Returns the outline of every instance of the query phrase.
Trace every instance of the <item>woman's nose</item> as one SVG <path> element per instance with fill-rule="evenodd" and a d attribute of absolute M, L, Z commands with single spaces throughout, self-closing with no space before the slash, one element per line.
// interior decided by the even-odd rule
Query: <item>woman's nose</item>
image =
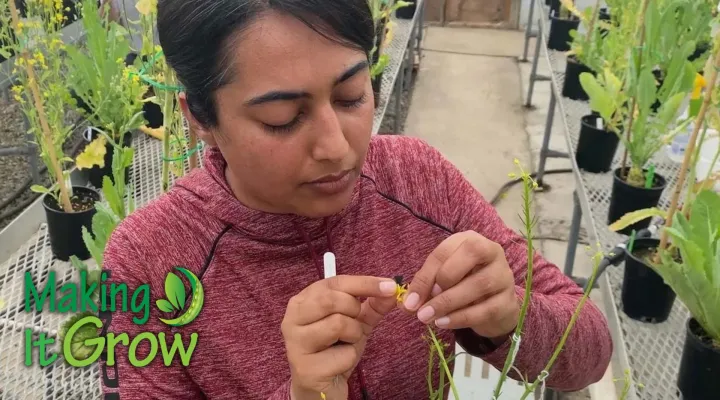
<path fill-rule="evenodd" d="M 330 104 L 321 108 L 318 112 L 316 121 L 315 135 L 316 139 L 313 148 L 313 158 L 318 161 L 323 161 L 340 162 L 346 157 L 350 149 L 349 144 L 345 136 L 337 113 Z"/>

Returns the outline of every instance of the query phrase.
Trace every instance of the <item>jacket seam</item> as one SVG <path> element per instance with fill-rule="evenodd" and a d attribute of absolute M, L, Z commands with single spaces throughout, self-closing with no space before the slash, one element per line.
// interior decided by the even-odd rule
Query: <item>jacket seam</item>
<path fill-rule="evenodd" d="M 453 234 L 457 232 L 435 221 L 428 217 L 421 215 L 417 212 L 409 205 L 403 202 L 398 199 L 383 192 L 378 189 L 377 184 L 375 180 L 369 176 L 365 174 L 361 174 L 361 177 L 370 181 L 372 184 L 376 193 L 386 200 L 393 204 L 397 205 L 403 208 L 408 212 L 414 217 L 419 220 L 425 223 L 441 230 L 449 234 Z"/>

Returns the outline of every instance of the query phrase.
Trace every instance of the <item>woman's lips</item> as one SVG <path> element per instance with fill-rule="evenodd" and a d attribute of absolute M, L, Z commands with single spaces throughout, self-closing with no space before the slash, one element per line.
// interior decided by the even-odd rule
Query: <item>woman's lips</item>
<path fill-rule="evenodd" d="M 344 192 L 350 184 L 354 175 L 352 169 L 335 174 L 328 175 L 308 183 L 306 184 L 312 189 L 326 195 L 335 195 Z"/>

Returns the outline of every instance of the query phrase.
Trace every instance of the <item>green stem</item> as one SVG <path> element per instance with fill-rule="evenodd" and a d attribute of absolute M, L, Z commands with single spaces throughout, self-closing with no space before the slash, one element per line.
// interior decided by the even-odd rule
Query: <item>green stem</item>
<path fill-rule="evenodd" d="M 705 125 L 703 128 L 698 146 L 696 146 L 691 163 L 690 174 L 688 178 L 688 189 L 686 193 L 681 212 L 686 215 L 691 205 L 691 198 L 695 192 L 693 186 L 696 180 L 696 173 L 697 175 L 696 166 L 697 160 L 699 159 L 700 155 L 701 146 L 705 139 L 708 127 Z"/>
<path fill-rule="evenodd" d="M 168 159 L 170 158 L 170 143 L 172 116 L 172 110 L 173 106 L 172 102 L 173 98 L 173 93 L 170 91 L 165 91 L 165 98 L 163 106 L 164 110 L 164 117 L 163 148 L 162 182 L 162 191 L 166 193 L 169 188 L 169 163 Z M 165 74 L 166 80 L 170 78 L 171 71 L 169 65 L 166 63 Z"/>
<path fill-rule="evenodd" d="M 593 271 L 583 295 L 578 304 L 571 318 L 569 323 L 564 332 L 552 356 L 542 371 L 549 374 L 555 362 L 561 353 L 570 334 L 592 290 L 598 272 L 599 260 L 596 260 Z M 540 376 L 530 386 L 526 387 L 525 393 L 523 395 L 520 400 L 525 400 L 527 396 L 534 392 L 536 388 L 541 382 Z"/>
<path fill-rule="evenodd" d="M 712 177 L 714 168 L 720 158 L 720 138 L 719 136 L 718 148 L 711 163 L 709 167 L 708 174 L 705 178 L 705 179 L 709 179 Z"/>
<path fill-rule="evenodd" d="M 439 358 L 449 382 L 455 400 L 459 400 L 459 395 L 457 390 L 455 386 L 453 377 L 446 360 L 444 354 L 442 347 L 439 342 L 432 328 L 433 327 L 428 326 L 428 330 L 430 334 L 431 339 Z"/>
<path fill-rule="evenodd" d="M 533 270 L 533 258 L 534 254 L 533 245 L 533 237 L 532 230 L 533 226 L 530 199 L 532 188 L 532 184 L 529 177 L 523 177 L 523 206 L 525 230 L 527 241 L 527 274 L 526 278 L 524 299 L 521 307 L 519 319 L 511 341 L 511 345 L 500 376 L 493 394 L 493 399 L 499 399 L 501 394 L 501 390 L 509 372 L 514 363 L 523 329 L 524 324 L 529 306 L 531 297 Z"/>

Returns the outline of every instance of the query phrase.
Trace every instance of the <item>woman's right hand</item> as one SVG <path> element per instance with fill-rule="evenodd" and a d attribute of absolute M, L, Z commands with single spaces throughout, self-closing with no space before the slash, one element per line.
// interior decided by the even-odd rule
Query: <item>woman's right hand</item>
<path fill-rule="evenodd" d="M 291 400 L 320 400 L 320 392 L 324 393 L 328 400 L 345 400 L 348 396 L 347 380 L 358 363 L 363 353 L 368 336 L 384 315 L 391 311 L 396 305 L 395 293 L 397 284 L 391 279 L 366 276 L 346 276 L 334 277 L 315 282 L 290 299 L 281 327 L 291 371 Z M 358 297 L 368 298 L 362 304 Z"/>

